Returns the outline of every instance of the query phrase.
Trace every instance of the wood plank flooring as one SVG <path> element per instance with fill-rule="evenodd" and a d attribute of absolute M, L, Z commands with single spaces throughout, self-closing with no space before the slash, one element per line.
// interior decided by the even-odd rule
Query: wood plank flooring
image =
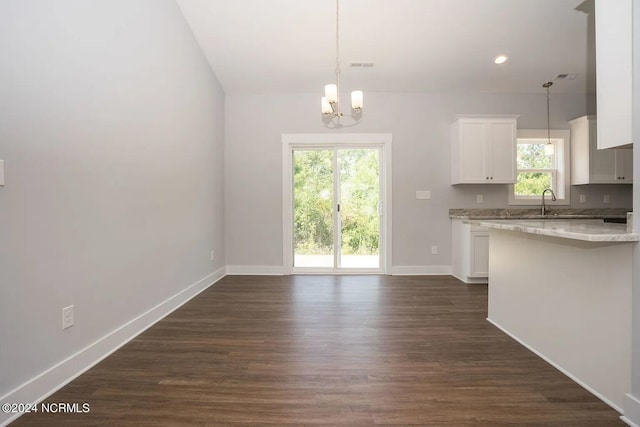
<path fill-rule="evenodd" d="M 220 281 L 77 379 L 47 399 L 47 402 L 90 403 L 89 414 L 28 414 L 15 421 L 14 426 L 90 426 L 95 425 L 140 426 L 210 426 L 236 424 L 307 425 L 475 425 L 606 426 L 624 425 L 616 412 L 487 322 L 487 287 L 482 285 L 465 285 L 450 277 L 348 276 L 322 276 L 248 277 L 234 276 Z"/>

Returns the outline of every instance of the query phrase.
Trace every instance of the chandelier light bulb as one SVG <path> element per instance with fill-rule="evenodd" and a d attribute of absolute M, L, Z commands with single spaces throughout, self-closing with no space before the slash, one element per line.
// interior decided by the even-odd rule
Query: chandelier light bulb
<path fill-rule="evenodd" d="M 328 102 L 331 103 L 337 103 L 338 99 L 337 86 L 336 84 L 329 84 L 325 86 L 325 96 Z"/>
<path fill-rule="evenodd" d="M 352 92 L 351 95 L 352 109 L 358 111 L 362 110 L 363 106 L 363 91 L 358 90 Z"/>

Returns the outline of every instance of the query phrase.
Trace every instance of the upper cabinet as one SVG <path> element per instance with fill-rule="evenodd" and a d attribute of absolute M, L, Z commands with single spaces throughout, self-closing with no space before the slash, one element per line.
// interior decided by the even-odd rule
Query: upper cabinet
<path fill-rule="evenodd" d="M 632 143 L 632 0 L 595 0 L 596 54 L 597 111 L 598 123 L 598 149 L 626 146 L 630 147 Z"/>
<path fill-rule="evenodd" d="M 491 116 L 460 116 L 452 125 L 451 156 L 451 184 L 510 184 L 516 182 L 516 145 L 517 115 Z"/>
<path fill-rule="evenodd" d="M 597 129 L 599 125 L 596 120 L 596 116 L 583 116 L 569 122 L 571 127 L 571 185 L 590 184 L 629 184 L 633 182 L 633 149 L 617 149 L 599 150 L 597 146 L 598 134 Z"/>

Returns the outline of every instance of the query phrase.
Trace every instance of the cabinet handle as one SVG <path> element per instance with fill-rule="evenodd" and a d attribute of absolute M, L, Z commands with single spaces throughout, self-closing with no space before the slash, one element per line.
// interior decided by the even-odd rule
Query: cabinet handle
<path fill-rule="evenodd" d="M 493 180 L 493 177 L 490 177 L 491 180 Z"/>
<path fill-rule="evenodd" d="M 486 179 L 488 180 L 489 178 L 487 175 Z"/>

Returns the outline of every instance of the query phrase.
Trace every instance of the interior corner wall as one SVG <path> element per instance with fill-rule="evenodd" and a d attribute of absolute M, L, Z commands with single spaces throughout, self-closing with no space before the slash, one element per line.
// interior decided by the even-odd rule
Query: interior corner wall
<path fill-rule="evenodd" d="M 0 159 L 4 160 L 6 185 L 0 188 L 0 397 L 8 393 L 174 295 L 224 267 L 224 94 L 174 0 L 51 1 L 47 0 L 5 0 L 0 3 Z M 75 327 L 62 331 L 61 309 L 72 304 L 75 308 Z M 211 249 L 216 258 L 210 261 Z"/>
<path fill-rule="evenodd" d="M 546 129 L 546 98 L 544 94 L 403 93 L 366 93 L 363 121 L 355 127 L 332 130 L 323 127 L 320 111 L 320 93 L 308 94 L 231 95 L 226 96 L 225 137 L 225 207 L 227 247 L 227 264 L 234 266 L 282 266 L 282 175 L 281 134 L 286 133 L 393 133 L 393 266 L 451 266 L 451 246 L 449 208 L 493 208 L 508 207 L 507 185 L 450 185 L 450 125 L 458 114 L 519 114 L 518 127 L 532 129 Z M 593 112 L 594 100 L 588 96 L 555 94 L 552 100 L 551 128 L 569 129 L 568 120 Z M 588 205 L 577 205 L 576 196 L 571 199 L 573 207 L 631 207 L 631 186 L 611 186 L 583 186 L 579 192 L 587 195 Z M 415 190 L 431 190 L 432 200 L 415 200 Z M 611 196 L 610 205 L 598 204 L 604 191 Z M 484 203 L 480 206 L 475 201 L 478 193 L 484 194 Z M 430 248 L 438 245 L 438 254 L 432 256 Z"/>

